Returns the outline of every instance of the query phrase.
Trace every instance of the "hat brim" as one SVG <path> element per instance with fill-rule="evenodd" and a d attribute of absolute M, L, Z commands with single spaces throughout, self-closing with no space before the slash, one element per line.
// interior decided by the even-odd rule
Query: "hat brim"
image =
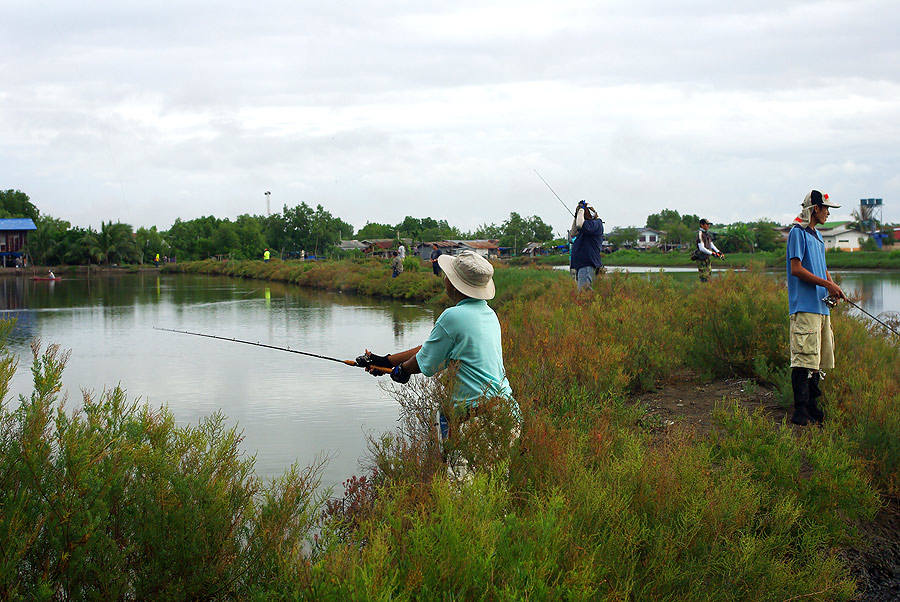
<path fill-rule="evenodd" d="M 840 208 L 841 205 L 833 203 L 826 201 L 824 201 L 821 205 L 826 207 L 833 208 Z"/>
<path fill-rule="evenodd" d="M 492 277 L 485 287 L 477 287 L 467 284 L 459 275 L 455 268 L 455 263 L 453 257 L 447 254 L 443 254 L 437 258 L 440 267 L 453 286 L 461 293 L 471 298 L 486 300 L 492 299 L 495 295 L 495 287 Z"/>

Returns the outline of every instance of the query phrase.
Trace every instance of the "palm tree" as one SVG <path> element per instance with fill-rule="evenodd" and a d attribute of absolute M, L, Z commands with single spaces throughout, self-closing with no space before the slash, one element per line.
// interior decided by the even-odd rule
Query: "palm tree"
<path fill-rule="evenodd" d="M 93 233 L 93 240 L 90 249 L 91 256 L 100 263 L 104 263 L 108 266 L 112 261 L 122 261 L 133 257 L 136 253 L 131 226 L 120 222 L 114 223 L 110 222 L 101 222 L 101 228 L 99 232 Z"/>
<path fill-rule="evenodd" d="M 48 259 L 54 255 L 58 244 L 54 237 L 52 229 L 40 223 L 37 229 L 29 235 L 27 240 L 26 249 L 33 262 L 38 265 L 48 265 Z"/>

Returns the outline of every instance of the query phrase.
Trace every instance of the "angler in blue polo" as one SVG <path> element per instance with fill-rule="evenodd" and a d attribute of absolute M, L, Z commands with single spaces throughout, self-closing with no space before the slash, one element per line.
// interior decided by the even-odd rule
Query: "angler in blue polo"
<path fill-rule="evenodd" d="M 816 401 L 822 394 L 819 385 L 825 371 L 834 368 L 834 347 L 829 306 L 846 297 L 841 289 L 832 279 L 827 269 L 824 242 L 815 226 L 826 223 L 831 209 L 840 207 L 829 200 L 828 195 L 813 189 L 804 200 L 801 213 L 794 221 L 788 237 L 786 262 L 789 299 L 791 374 L 794 402 L 794 409 L 791 422 L 801 426 L 824 420 L 824 413 Z"/>
<path fill-rule="evenodd" d="M 459 366 L 451 397 L 462 412 L 467 414 L 477 407 L 480 399 L 497 397 L 509 400 L 513 414 L 518 417 L 519 411 L 507 379 L 503 361 L 500 323 L 495 313 L 486 302 L 495 296 L 492 265 L 485 259 L 472 251 L 463 251 L 457 256 L 441 255 L 438 260 L 444 275 L 445 290 L 454 304 L 439 316 L 427 340 L 419 347 L 381 357 L 368 351 L 356 361 L 376 376 L 381 374 L 370 367 L 378 366 L 392 369 L 390 376 L 396 382 L 406 384 L 410 379 L 410 375 L 420 373 L 430 378 L 454 362 Z M 449 434 L 449 423 L 445 415 L 439 417 L 441 438 L 446 439 Z"/>

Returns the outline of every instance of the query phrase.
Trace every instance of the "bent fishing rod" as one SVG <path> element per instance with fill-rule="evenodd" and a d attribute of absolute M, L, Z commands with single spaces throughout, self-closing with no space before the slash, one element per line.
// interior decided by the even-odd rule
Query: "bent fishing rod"
<path fill-rule="evenodd" d="M 292 349 L 288 347 L 282 347 L 244 340 L 207 334 L 157 327 L 153 327 L 156 330 L 203 337 L 251 345 L 271 349 L 293 353 L 315 358 L 337 362 L 347 365 L 357 367 L 363 367 L 354 360 L 344 360 L 323 355 Z M 390 373 L 391 369 L 379 366 L 372 365 L 371 368 L 379 372 Z"/>
<path fill-rule="evenodd" d="M 574 218 L 575 216 L 569 208 L 565 203 L 546 181 L 537 171 L 536 169 L 532 169 L 544 183 L 548 188 L 572 216 Z"/>
<path fill-rule="evenodd" d="M 876 317 L 852 301 L 848 298 L 844 298 L 847 302 L 870 318 L 886 328 L 896 335 L 900 337 L 900 332 L 899 332 L 888 324 Z M 829 307 L 833 307 L 837 304 L 837 300 L 827 295 L 823 300 Z"/>

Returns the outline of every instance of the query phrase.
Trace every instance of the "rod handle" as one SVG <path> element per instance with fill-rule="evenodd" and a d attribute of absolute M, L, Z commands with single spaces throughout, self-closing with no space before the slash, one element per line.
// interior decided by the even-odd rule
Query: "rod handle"
<path fill-rule="evenodd" d="M 389 374 L 392 370 L 392 369 L 379 366 L 371 366 L 371 369 L 387 374 Z M 343 363 L 347 364 L 347 365 L 356 367 L 357 365 L 354 360 L 343 360 Z"/>

